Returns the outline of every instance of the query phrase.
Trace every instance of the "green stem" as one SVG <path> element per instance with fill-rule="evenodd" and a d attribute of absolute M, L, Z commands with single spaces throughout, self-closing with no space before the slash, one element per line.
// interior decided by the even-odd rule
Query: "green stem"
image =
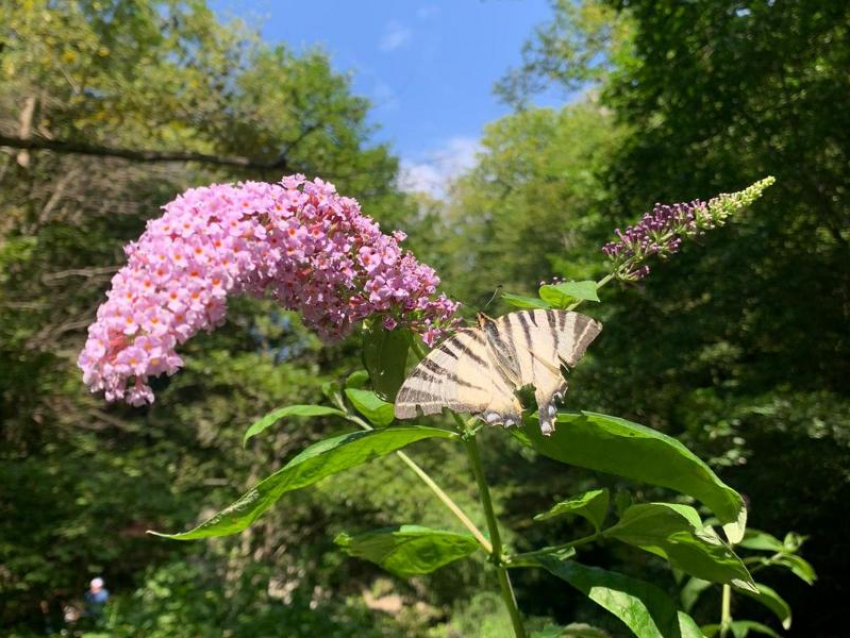
<path fill-rule="evenodd" d="M 731 585 L 723 585 L 722 592 L 721 615 L 720 634 L 720 638 L 726 638 L 732 622 L 731 609 Z"/>
<path fill-rule="evenodd" d="M 438 498 L 474 536 L 486 553 L 491 554 L 493 550 L 493 546 L 483 533 L 441 487 L 431 478 L 429 474 L 403 451 L 394 452 L 429 488 Z M 365 430 L 374 430 L 372 426 L 355 415 L 349 415 L 345 418 Z"/>
<path fill-rule="evenodd" d="M 479 495 L 484 511 L 492 544 L 491 560 L 496 565 L 498 578 L 502 597 L 510 615 L 516 638 L 525 638 L 527 635 L 524 627 L 503 555 L 500 533 L 497 519 L 493 507 L 488 485 L 485 478 L 476 440 L 473 436 L 468 436 L 465 440 L 466 449 L 479 490 Z"/>

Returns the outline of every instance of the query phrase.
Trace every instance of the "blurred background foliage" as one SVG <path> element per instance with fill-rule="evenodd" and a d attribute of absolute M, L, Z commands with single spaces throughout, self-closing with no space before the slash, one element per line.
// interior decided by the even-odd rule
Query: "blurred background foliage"
<path fill-rule="evenodd" d="M 301 172 L 331 180 L 388 229 L 404 227 L 419 258 L 436 266 L 448 290 L 475 312 L 501 287 L 520 294 L 555 276 L 577 279 L 604 275 L 600 243 L 658 201 L 682 201 L 741 188 L 770 173 L 779 180 L 750 213 L 656 268 L 642 286 L 604 290 L 605 333 L 571 383 L 570 405 L 622 415 L 680 437 L 750 499 L 752 525 L 781 536 L 790 528 L 811 538 L 803 551 L 821 576 L 814 589 L 781 574 L 766 578 L 795 608 L 794 636 L 839 636 L 850 561 L 850 523 L 839 513 L 850 497 L 850 208 L 848 204 L 850 133 L 850 4 L 828 0 L 554 1 L 551 21 L 529 37 L 520 68 L 508 70 L 496 89 L 516 112 L 487 126 L 476 166 L 453 184 L 445 201 L 398 191 L 398 159 L 371 139 L 368 106 L 320 50 L 300 55 L 263 43 L 244 23 L 221 23 L 202 0 L 26 1 L 0 4 L 0 607 L 0 627 L 20 636 L 60 629 L 64 608 L 78 606 L 90 577 L 103 574 L 114 595 L 102 631 L 115 636 L 501 636 L 507 625 L 485 572 L 471 560 L 405 583 L 338 554 L 331 541 L 336 534 L 403 522 L 457 528 L 427 491 L 390 457 L 293 495 L 238 538 L 181 544 L 145 536 L 146 529 L 180 530 L 229 501 L 311 441 L 342 427 L 331 420 L 283 423 L 242 448 L 241 436 L 253 419 L 282 404 L 317 402 L 321 382 L 341 378 L 360 366 L 357 339 L 324 348 L 290 315 L 260 301 L 232 302 L 227 327 L 186 344 L 187 369 L 159 384 L 157 404 L 145 409 L 109 406 L 84 391 L 74 360 L 126 242 L 138 236 L 159 207 L 188 186 Z M 653 491 L 535 459 L 496 430 L 487 437 L 486 462 L 510 543 L 520 551 L 581 534 L 580 522 L 528 523 L 557 499 L 600 483 L 649 500 Z M 624 629 L 548 576 L 524 571 L 517 583 L 521 608 L 534 616 L 599 624 L 619 636 Z M 447 446 L 421 451 L 410 451 L 463 506 L 476 513 L 473 479 L 463 459 Z M 586 561 L 653 578 L 673 591 L 675 580 L 656 559 L 597 545 Z M 561 109 L 533 108 L 534 93 L 558 87 L 583 94 Z M 696 610 L 700 622 L 716 621 L 720 603 L 707 597 Z M 741 615 L 771 622 L 762 610 L 736 599 Z M 168 151 L 201 154 L 192 162 L 159 162 Z M 47 141 L 53 150 L 26 149 L 31 140 Z"/>

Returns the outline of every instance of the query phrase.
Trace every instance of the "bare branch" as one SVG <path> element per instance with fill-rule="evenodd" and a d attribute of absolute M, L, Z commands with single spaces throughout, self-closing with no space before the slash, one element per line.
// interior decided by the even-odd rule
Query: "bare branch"
<path fill-rule="evenodd" d="M 0 146 L 28 150 L 45 150 L 59 153 L 121 158 L 139 162 L 196 162 L 221 166 L 237 167 L 252 170 L 279 170 L 286 173 L 294 168 L 289 165 L 285 152 L 272 160 L 266 161 L 240 156 L 223 156 L 185 151 L 168 151 L 144 150 L 110 147 L 69 140 L 53 140 L 40 137 L 17 137 L 0 134 Z M 295 144 L 315 128 L 311 127 L 297 139 Z M 294 143 L 288 146 L 287 150 L 291 149 Z"/>

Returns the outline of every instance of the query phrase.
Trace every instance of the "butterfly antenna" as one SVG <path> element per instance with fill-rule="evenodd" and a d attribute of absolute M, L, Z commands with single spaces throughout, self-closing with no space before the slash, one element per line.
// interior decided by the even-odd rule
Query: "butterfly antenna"
<path fill-rule="evenodd" d="M 482 309 L 481 312 L 485 311 L 490 304 L 494 301 L 501 291 L 503 286 L 499 284 L 494 291 L 493 295 L 491 297 Z"/>

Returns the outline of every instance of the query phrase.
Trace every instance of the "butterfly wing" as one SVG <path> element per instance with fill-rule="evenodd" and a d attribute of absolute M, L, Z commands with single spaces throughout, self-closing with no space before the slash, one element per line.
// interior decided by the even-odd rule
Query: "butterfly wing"
<path fill-rule="evenodd" d="M 418 407 L 426 415 L 440 412 L 444 406 L 456 412 L 479 414 L 489 423 L 503 423 L 508 424 L 519 423 L 522 407 L 513 393 L 513 388 L 498 369 L 487 346 L 487 341 L 481 330 L 469 328 L 459 331 L 428 354 L 416 367 L 403 384 L 396 398 L 394 415 L 401 420 L 416 417 Z"/>
<path fill-rule="evenodd" d="M 519 387 L 530 384 L 534 385 L 542 433 L 548 436 L 553 431 L 557 413 L 555 401 L 562 398 L 567 389 L 567 384 L 560 371 L 561 364 L 572 368 L 583 355 L 589 345 L 601 331 L 601 324 L 581 314 L 562 310 L 539 310 L 521 311 L 504 315 L 493 323 L 507 352 L 504 358 L 514 362 Z"/>

